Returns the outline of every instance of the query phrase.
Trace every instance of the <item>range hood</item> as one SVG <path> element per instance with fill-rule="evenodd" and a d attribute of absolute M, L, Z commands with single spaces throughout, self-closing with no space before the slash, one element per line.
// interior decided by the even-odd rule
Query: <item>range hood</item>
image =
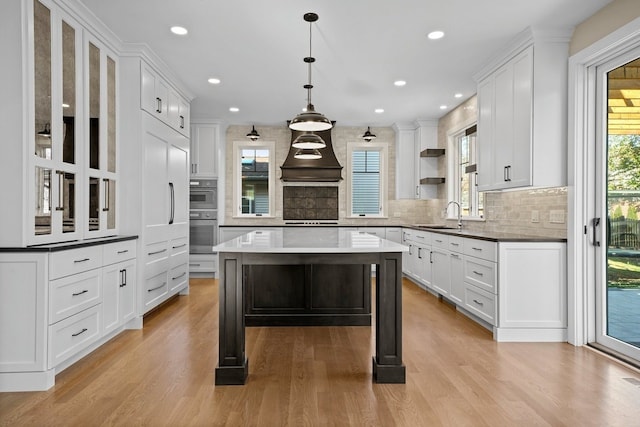
<path fill-rule="evenodd" d="M 281 168 L 282 173 L 281 180 L 285 182 L 337 182 L 342 180 L 341 173 L 342 167 L 339 163 L 334 153 L 331 138 L 331 128 L 329 130 L 314 132 L 325 141 L 326 147 L 319 150 L 323 158 L 313 160 L 307 159 L 296 159 L 294 156 L 298 149 L 291 146 L 288 155 Z M 301 131 L 292 130 L 291 143 L 303 132 Z"/>

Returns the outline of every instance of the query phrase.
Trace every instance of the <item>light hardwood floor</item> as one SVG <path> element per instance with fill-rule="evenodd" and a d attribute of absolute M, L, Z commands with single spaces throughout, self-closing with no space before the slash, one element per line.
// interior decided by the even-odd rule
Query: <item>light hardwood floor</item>
<path fill-rule="evenodd" d="M 214 387 L 213 372 L 217 359 L 218 289 L 216 280 L 191 280 L 191 295 L 180 297 L 145 319 L 144 329 L 125 332 L 56 377 L 56 386 L 47 392 L 0 393 L 0 425 L 69 426 L 117 425 L 180 426 L 198 425 L 261 426 L 344 425 L 363 426 L 527 426 L 531 425 L 570 426 L 640 426 L 640 374 L 588 349 L 564 344 L 495 343 L 489 332 L 405 279 L 403 290 L 404 361 L 408 370 L 406 385 L 378 385 L 371 382 L 371 358 L 375 338 L 370 327 L 247 328 L 247 344 L 250 376 L 245 386 Z"/>

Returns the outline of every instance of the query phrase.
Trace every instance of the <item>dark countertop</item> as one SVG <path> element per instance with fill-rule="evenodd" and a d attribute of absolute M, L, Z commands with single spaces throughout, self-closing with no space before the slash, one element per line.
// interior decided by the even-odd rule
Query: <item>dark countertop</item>
<path fill-rule="evenodd" d="M 53 252 L 92 246 L 118 242 L 138 239 L 138 235 L 128 236 L 118 235 L 120 236 L 114 236 L 91 239 L 71 241 L 67 242 L 55 243 L 21 247 L 0 247 L 0 252 Z"/>
<path fill-rule="evenodd" d="M 523 234 L 499 232 L 490 232 L 466 230 L 464 228 L 460 231 L 456 228 L 431 228 L 423 226 L 408 225 L 403 227 L 422 231 L 426 231 L 436 233 L 463 237 L 496 242 L 567 242 L 566 238 L 540 236 L 534 236 Z"/>

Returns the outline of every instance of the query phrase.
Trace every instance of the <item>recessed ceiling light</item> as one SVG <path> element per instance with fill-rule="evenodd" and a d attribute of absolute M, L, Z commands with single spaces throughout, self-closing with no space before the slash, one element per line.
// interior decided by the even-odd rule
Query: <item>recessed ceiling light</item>
<path fill-rule="evenodd" d="M 447 108 L 447 106 L 445 105 L 440 105 L 439 109 L 440 108 L 442 110 L 448 109 Z"/>
<path fill-rule="evenodd" d="M 188 32 L 189 31 L 185 28 L 180 26 L 174 26 L 170 28 L 171 32 L 177 35 L 186 35 Z"/>
<path fill-rule="evenodd" d="M 437 30 L 439 31 L 434 31 L 429 33 L 427 36 L 428 38 L 432 40 L 436 40 L 441 38 L 444 37 L 444 32 Z"/>
<path fill-rule="evenodd" d="M 453 96 L 456 98 L 460 98 L 464 95 L 461 93 L 457 93 Z"/>
<path fill-rule="evenodd" d="M 239 108 L 235 107 L 230 107 L 229 110 L 231 112 L 239 112 Z"/>
<path fill-rule="evenodd" d="M 209 78 L 208 81 L 208 83 L 216 85 L 221 83 L 221 80 L 217 78 Z"/>
<path fill-rule="evenodd" d="M 398 80 L 394 82 L 394 85 L 400 87 L 401 87 L 406 85 L 406 81 L 402 80 Z"/>
<path fill-rule="evenodd" d="M 380 108 L 378 108 L 374 110 L 374 112 L 379 114 L 384 113 L 384 109 Z"/>

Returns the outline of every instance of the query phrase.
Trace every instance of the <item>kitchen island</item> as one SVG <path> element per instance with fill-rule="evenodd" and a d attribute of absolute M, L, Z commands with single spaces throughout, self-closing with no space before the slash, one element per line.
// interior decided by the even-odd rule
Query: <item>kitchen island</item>
<path fill-rule="evenodd" d="M 215 373 L 215 385 L 244 384 L 248 374 L 248 362 L 245 352 L 245 270 L 255 265 L 289 266 L 376 265 L 376 312 L 375 319 L 376 341 L 376 353 L 373 359 L 373 380 L 379 383 L 405 383 L 405 368 L 402 362 L 402 252 L 408 251 L 407 247 L 363 232 L 342 230 L 338 228 L 325 229 L 311 228 L 285 228 L 273 230 L 254 231 L 223 243 L 213 248 L 219 255 L 219 284 L 220 288 L 219 329 L 219 358 Z"/>

